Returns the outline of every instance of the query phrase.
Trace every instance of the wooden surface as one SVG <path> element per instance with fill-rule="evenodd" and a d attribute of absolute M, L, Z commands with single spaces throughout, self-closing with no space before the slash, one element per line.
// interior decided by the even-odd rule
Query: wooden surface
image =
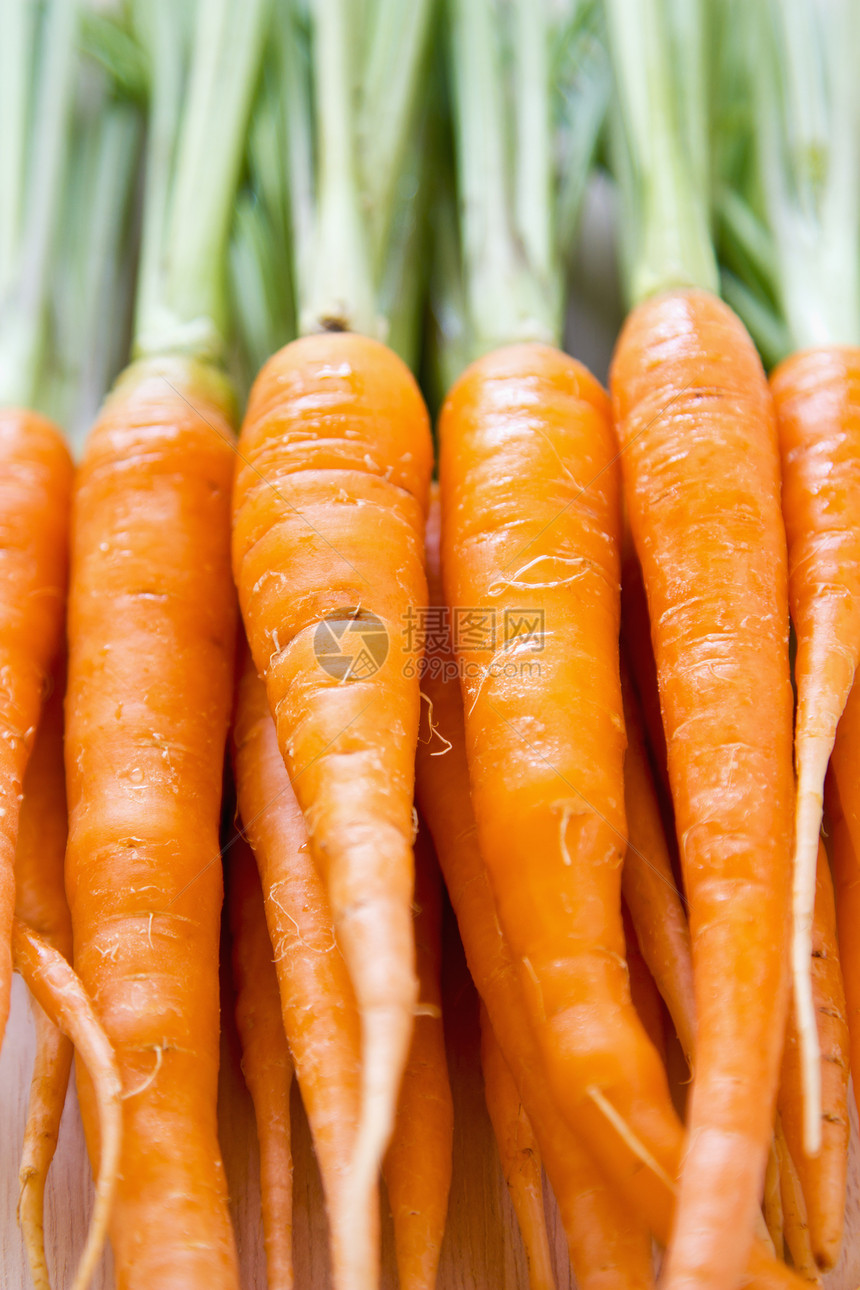
<path fill-rule="evenodd" d="M 527 1290 L 526 1266 L 513 1214 L 507 1197 L 484 1104 L 478 1060 L 478 1032 L 476 1002 L 456 938 L 449 938 L 444 987 L 449 1058 L 455 1098 L 455 1169 L 438 1290 Z M 26 990 L 18 977 L 14 978 L 12 1015 L 0 1060 L 0 1284 L 4 1290 L 28 1290 L 31 1284 L 16 1219 L 17 1171 L 34 1042 Z M 264 1290 L 266 1284 L 262 1252 L 256 1139 L 249 1099 L 243 1085 L 229 1009 L 225 1008 L 219 1119 L 241 1265 L 243 1290 Z M 90 1210 L 92 1189 L 76 1098 L 72 1088 L 64 1116 L 59 1147 L 47 1192 L 47 1228 L 54 1290 L 69 1286 Z M 294 1251 L 298 1290 L 326 1290 L 329 1284 L 320 1183 L 299 1098 L 293 1099 L 295 1181 Z M 825 1279 L 826 1290 L 854 1290 L 860 1280 L 860 1163 L 854 1119 L 848 1209 L 848 1229 L 840 1267 Z M 559 1290 L 574 1288 L 562 1236 L 551 1199 L 547 1206 Z M 384 1226 L 382 1290 L 397 1290 L 392 1266 L 390 1227 Z M 114 1290 L 109 1253 L 93 1283 L 93 1290 Z"/>

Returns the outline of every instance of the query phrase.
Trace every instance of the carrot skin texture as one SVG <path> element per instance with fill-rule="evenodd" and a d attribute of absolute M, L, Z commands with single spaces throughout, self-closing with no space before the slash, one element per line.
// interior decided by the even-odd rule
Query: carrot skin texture
<path fill-rule="evenodd" d="M 123 1085 L 123 1158 L 111 1229 L 118 1288 L 236 1290 L 238 1273 L 215 1119 L 220 1039 L 218 965 L 222 885 L 219 833 L 224 747 L 232 698 L 236 619 L 229 560 L 229 497 L 233 463 L 232 398 L 225 380 L 215 370 L 179 357 L 134 363 L 118 380 L 91 434 L 75 485 L 66 726 L 66 764 L 70 830 L 65 873 L 75 939 L 75 963 L 116 1049 Z M 92 1155 L 95 1131 L 86 1093 L 82 1105 Z"/>
<path fill-rule="evenodd" d="M 645 747 L 641 720 L 635 695 L 622 667 L 622 688 L 628 744 L 625 756 L 624 771 L 628 840 L 622 875 L 622 892 L 630 914 L 641 953 L 670 1013 L 687 1060 L 691 1067 L 695 1041 L 695 1005 L 689 929 L 684 908 L 675 881 L 656 794 Z"/>
<path fill-rule="evenodd" d="M 116 1192 L 121 1160 L 122 1124 L 120 1073 L 112 1046 L 79 979 L 63 955 L 24 924 L 14 920 L 12 934 L 13 957 L 16 969 L 22 976 L 35 1000 L 52 1022 L 74 1045 L 92 1080 L 99 1131 L 99 1160 L 96 1179 L 95 1201 L 86 1243 L 72 1285 L 72 1290 L 86 1290 L 93 1275 L 107 1235 L 109 1217 Z"/>
<path fill-rule="evenodd" d="M 15 862 L 15 917 L 70 961 L 72 956 L 71 918 L 64 887 L 64 864 L 67 834 L 67 818 L 63 753 L 63 708 L 65 668 L 55 670 L 53 688 L 45 703 L 24 779 Z M 36 1049 L 19 1174 L 20 1190 L 18 1212 L 36 1290 L 46 1290 L 49 1285 L 44 1247 L 44 1192 L 48 1172 L 55 1152 L 73 1055 L 72 1043 L 49 1019 L 37 1004 L 33 1010 L 36 1035 Z"/>
<path fill-rule="evenodd" d="M 805 1200 L 811 1248 L 818 1267 L 824 1272 L 835 1266 L 839 1255 L 843 1231 L 850 1124 L 848 1114 L 849 1046 L 845 995 L 838 948 L 833 884 L 823 843 L 819 843 L 812 943 L 812 988 L 821 1048 L 822 1121 L 821 1128 L 822 1148 L 816 1157 L 806 1157 L 803 1148 L 802 1091 L 798 1034 L 793 1009 L 790 1014 L 782 1063 L 778 1108 L 786 1145 L 792 1159 Z"/>
<path fill-rule="evenodd" d="M 452 1169 L 453 1137 L 453 1104 L 448 1072 L 442 1017 L 441 976 L 441 878 L 428 836 L 420 829 L 415 846 L 416 877 L 415 896 L 416 961 L 419 984 L 419 1001 L 408 1061 L 402 1082 L 394 1133 L 382 1167 L 393 1217 L 399 1290 L 434 1290 L 447 1212 Z"/>
<path fill-rule="evenodd" d="M 405 617 L 427 602 L 422 541 L 433 454 L 427 415 L 419 390 L 406 366 L 385 346 L 357 335 L 327 333 L 296 340 L 266 362 L 253 387 L 242 431 L 234 491 L 233 570 L 254 662 L 265 683 L 282 753 L 307 821 L 312 853 L 327 886 L 337 935 L 355 991 L 362 1022 L 362 1112 L 353 1165 L 354 1184 L 360 1192 L 374 1185 L 393 1125 L 400 1081 L 408 1054 L 417 989 L 410 903 L 414 878 L 411 845 L 415 747 L 420 705 L 417 676 L 404 632 Z M 321 620 L 334 614 L 335 630 L 349 641 L 357 615 L 381 619 L 387 639 L 386 658 L 372 675 L 328 673 L 314 654 Z"/>
<path fill-rule="evenodd" d="M 798 784 L 795 820 L 794 914 L 793 969 L 803 1065 L 806 1144 L 811 1153 L 820 1140 L 820 1063 L 816 1049 L 816 1024 L 810 972 L 816 880 L 816 864 L 826 772 L 837 729 L 860 659 L 860 418 L 860 348 L 835 346 L 797 352 L 781 363 L 771 376 L 782 462 L 784 515 L 788 545 L 790 607 L 797 638 L 795 673 L 797 692 L 795 755 Z"/>
<path fill-rule="evenodd" d="M 279 990 L 258 872 L 252 850 L 244 838 L 237 838 L 230 847 L 228 899 L 232 945 L 232 968 L 236 993 L 235 1014 L 242 1051 L 242 1071 L 253 1102 L 259 1142 L 262 1214 L 268 1290 L 292 1290 L 294 1282 L 292 1254 L 292 1173 L 290 1099 L 292 1065 L 282 1021 Z"/>
<path fill-rule="evenodd" d="M 450 643 L 428 659 L 421 687 L 428 700 L 425 728 L 418 745 L 416 785 L 419 806 L 432 834 L 471 973 L 505 1059 L 517 1084 L 559 1207 L 579 1290 L 644 1290 L 654 1284 L 650 1238 L 645 1225 L 634 1216 L 571 1131 L 556 1107 L 529 1025 L 516 964 L 500 926 L 486 868 L 478 844 L 466 756 L 463 705 Z M 427 558 L 431 605 L 443 604 L 440 567 L 440 508 L 437 494 L 428 519 Z"/>
<path fill-rule="evenodd" d="M 839 954 L 841 962 L 846 1004 L 851 1072 L 860 1072 L 860 944 L 857 937 L 860 915 L 860 795 L 857 787 L 860 782 L 860 683 L 855 681 L 838 728 L 827 783 L 828 811 L 831 839 L 831 852 Z M 855 1074 L 854 1085 L 855 1102 L 860 1110 L 860 1082 Z"/>
<path fill-rule="evenodd" d="M 487 1107 L 493 1127 L 504 1177 L 517 1218 L 528 1265 L 530 1290 L 555 1290 L 556 1284 L 553 1270 L 544 1210 L 541 1161 L 535 1137 L 521 1101 L 516 1084 L 495 1037 L 485 1006 L 481 1004 L 480 1018 L 481 1036 L 481 1059 Z"/>
<path fill-rule="evenodd" d="M 788 1147 L 778 1118 L 774 1141 L 774 1147 L 778 1163 L 782 1210 L 784 1218 L 783 1231 L 784 1242 L 798 1275 L 808 1282 L 821 1284 L 821 1276 L 813 1252 L 805 1199 L 794 1160 Z"/>
<path fill-rule="evenodd" d="M 787 573 L 774 416 L 768 387 L 752 343 L 731 311 L 706 291 L 676 291 L 647 300 L 630 314 L 616 349 L 610 374 L 626 502 L 648 598 L 679 843 L 689 908 L 697 1016 L 697 1057 L 679 1202 L 664 1277 L 667 1290 L 719 1290 L 737 1285 L 753 1235 L 768 1151 L 787 1001 L 791 834 L 793 806 L 792 703 L 787 644 Z"/>
<path fill-rule="evenodd" d="M 22 783 L 52 663 L 60 645 L 68 572 L 69 514 L 73 465 L 58 428 L 37 413 L 4 407 L 0 411 L 0 663 L 3 682 L 0 697 L 0 1044 L 8 1016 L 12 969 L 11 932 L 15 903 L 15 861 Z"/>
<path fill-rule="evenodd" d="M 548 347 L 527 344 L 498 351 L 468 368 L 449 395 L 441 416 L 442 563 L 447 602 L 488 612 L 499 606 L 545 617 L 538 676 L 510 674 L 511 650 L 461 647 L 467 754 L 479 842 L 496 900 L 499 919 L 517 964 L 526 1006 L 558 1108 L 616 1184 L 631 1187 L 652 1231 L 667 1230 L 682 1133 L 670 1101 L 665 1071 L 631 1004 L 620 912 L 621 862 L 626 843 L 623 776 L 624 728 L 618 663 L 620 515 L 615 443 L 605 393 L 580 363 Z M 640 1185 L 656 1164 L 665 1187 Z"/>
<path fill-rule="evenodd" d="M 246 835 L 254 851 L 261 880 L 266 915 L 280 991 L 282 1019 L 311 1131 L 326 1198 L 334 1285 L 340 1290 L 374 1285 L 378 1274 L 378 1205 L 375 1185 L 359 1198 L 348 1190 L 348 1166 L 353 1151 L 360 1109 L 360 1022 L 352 985 L 335 937 L 327 893 L 312 857 L 304 818 L 285 768 L 264 685 L 247 653 L 238 688 L 233 734 L 233 759 L 238 801 Z"/>

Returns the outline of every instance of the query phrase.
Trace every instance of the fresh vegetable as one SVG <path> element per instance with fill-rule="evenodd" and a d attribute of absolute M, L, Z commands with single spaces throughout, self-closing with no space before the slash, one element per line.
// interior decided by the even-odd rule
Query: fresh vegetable
<path fill-rule="evenodd" d="M 242 1071 L 253 1102 L 260 1150 L 260 1182 L 267 1283 L 270 1290 L 292 1290 L 294 1283 L 292 1255 L 292 1172 L 290 1102 L 292 1064 L 282 1022 L 279 990 L 267 925 L 261 886 L 253 851 L 241 836 L 232 843 L 229 854 L 228 904 L 231 930 L 233 978 L 236 992 L 235 1015 L 242 1052 Z"/>
<path fill-rule="evenodd" d="M 72 930 L 64 883 L 64 862 L 67 834 L 67 820 L 63 755 L 63 708 L 65 668 L 55 668 L 24 779 L 15 862 L 15 917 L 67 960 L 72 957 Z M 55 1152 L 73 1054 L 72 1043 L 37 1005 L 33 1007 L 36 1049 L 19 1174 L 20 1191 L 18 1213 L 36 1290 L 46 1290 L 48 1282 L 44 1237 L 44 1192 L 48 1172 Z"/>
<path fill-rule="evenodd" d="M 311 47 L 319 172 L 317 185 L 295 183 L 296 194 L 313 193 L 312 220 L 299 205 L 294 222 L 300 328 L 308 334 L 271 356 L 253 385 L 241 434 L 233 500 L 233 568 L 252 655 L 266 686 L 283 756 L 307 822 L 311 851 L 326 885 L 336 933 L 357 999 L 361 1021 L 361 1114 L 348 1181 L 354 1195 L 346 1210 L 355 1218 L 370 1205 L 392 1129 L 410 1044 L 416 992 L 412 922 L 412 791 L 420 699 L 404 636 L 405 621 L 426 599 L 422 549 L 432 451 L 427 414 L 416 383 L 400 359 L 373 336 L 379 330 L 369 214 L 379 215 L 356 175 L 356 127 L 349 94 L 355 82 L 353 16 L 344 0 L 326 0 L 312 11 Z M 421 40 L 414 42 L 412 72 L 384 106 L 408 137 Z M 366 1244 L 367 1233 L 355 1227 L 348 1242 L 358 1250 Z M 399 69 L 400 50 L 382 60 L 382 69 Z M 297 134 L 310 107 L 297 105 Z M 375 182 L 384 185 L 384 164 L 372 171 Z"/>
<path fill-rule="evenodd" d="M 528 1265 L 530 1290 L 555 1290 L 556 1284 L 548 1238 L 544 1205 L 541 1158 L 533 1131 L 521 1101 L 517 1085 L 496 1039 L 485 1006 L 480 1004 L 481 1062 L 487 1108 L 493 1128 L 505 1181 L 517 1219 Z"/>
<path fill-rule="evenodd" d="M 575 1274 L 579 1287 L 647 1287 L 653 1284 L 650 1239 L 645 1227 L 609 1185 L 559 1112 L 531 1033 L 516 961 L 500 928 L 487 870 L 478 844 L 466 756 L 463 707 L 450 638 L 445 632 L 428 658 L 421 688 L 428 698 L 425 730 L 417 750 L 417 795 L 422 814 L 430 828 L 460 932 L 470 970 L 536 1136 L 544 1166 L 557 1200 Z M 440 509 L 437 502 L 431 509 L 427 535 L 427 556 L 431 606 L 443 606 L 439 552 Z"/>
<path fill-rule="evenodd" d="M 229 502 L 234 453 L 232 392 L 219 364 L 224 352 L 223 283 L 226 243 L 247 118 L 265 32 L 267 5 L 220 0 L 196 7 L 193 28 L 184 10 L 164 1 L 135 7 L 134 19 L 151 68 L 146 190 L 135 330 L 135 361 L 118 379 L 90 435 L 75 484 L 69 628 L 66 764 L 70 827 L 65 878 L 74 930 L 75 963 L 117 1052 L 123 1084 L 123 1151 L 111 1227 L 117 1281 L 124 1287 L 236 1288 L 238 1273 L 216 1125 L 219 1030 L 218 958 L 222 888 L 219 842 L 223 755 L 232 698 L 235 609 L 229 561 Z M 98 1152 L 91 1099 L 83 1089 L 82 1108 L 91 1155 Z"/>
<path fill-rule="evenodd" d="M 94 1128 L 98 1142 L 98 1163 L 94 1206 L 87 1238 L 71 1290 L 86 1290 L 101 1255 L 119 1177 L 122 1135 L 121 1080 L 114 1052 L 94 1008 L 79 979 L 62 954 L 30 928 L 16 919 L 12 929 L 12 946 L 15 969 L 24 979 L 36 1003 L 51 1022 L 72 1042 L 91 1080 Z M 43 1263 L 38 1270 L 45 1286 L 47 1281 Z"/>
<path fill-rule="evenodd" d="M 707 151 L 702 127 L 701 28 L 699 8 L 691 5 L 683 35 L 669 20 L 675 9 L 652 0 L 635 8 L 609 0 L 607 8 L 624 144 L 620 169 L 627 193 L 629 284 L 633 307 L 616 347 L 610 378 L 626 506 L 647 595 L 681 861 L 689 912 L 697 1022 L 695 1067 L 677 1204 L 664 1273 L 667 1290 L 693 1286 L 712 1290 L 737 1284 L 753 1240 L 765 1174 L 787 1005 L 792 813 L 792 694 L 789 674 L 787 569 L 773 405 L 759 359 L 739 319 L 713 295 L 717 277 L 706 222 Z"/>

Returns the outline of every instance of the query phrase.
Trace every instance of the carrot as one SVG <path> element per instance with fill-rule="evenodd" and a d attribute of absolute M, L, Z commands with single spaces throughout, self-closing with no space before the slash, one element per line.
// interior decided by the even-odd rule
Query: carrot
<path fill-rule="evenodd" d="M 232 941 L 232 966 L 236 993 L 235 1016 L 242 1049 L 242 1070 L 253 1101 L 259 1141 L 263 1234 L 269 1290 L 291 1290 L 294 1283 L 292 1255 L 292 1163 L 290 1139 L 290 1096 L 292 1065 L 282 1022 L 279 992 L 257 866 L 249 845 L 240 837 L 233 842 L 229 854 L 228 903 Z"/>
<path fill-rule="evenodd" d="M 765 1176 L 763 1199 L 763 1212 L 765 1225 L 774 1249 L 778 1256 L 782 1255 L 784 1248 L 784 1218 L 779 1160 L 775 1140 L 769 1150 Z"/>
<path fill-rule="evenodd" d="M 805 1200 L 812 1251 L 818 1267 L 825 1271 L 835 1266 L 839 1255 L 844 1219 L 849 1130 L 847 1099 L 849 1071 L 845 994 L 837 944 L 836 915 L 831 875 L 823 843 L 819 843 L 812 949 L 813 998 L 821 1046 L 822 1119 L 820 1152 L 814 1157 L 806 1156 L 803 1146 L 802 1086 L 800 1040 L 793 1008 L 790 1014 L 782 1063 L 778 1107 L 787 1148 L 791 1155 Z"/>
<path fill-rule="evenodd" d="M 15 862 L 15 917 L 69 961 L 72 954 L 71 920 L 64 888 L 64 862 L 67 832 L 67 821 L 63 756 L 63 706 L 65 669 L 55 669 L 52 691 L 45 704 L 24 779 Z M 20 1190 L 18 1212 L 35 1286 L 42 1290 L 49 1285 L 44 1249 L 44 1193 L 48 1171 L 55 1152 L 71 1066 L 73 1046 L 37 1005 L 34 1009 L 36 1050 L 19 1175 Z"/>
<path fill-rule="evenodd" d="M 235 613 L 229 573 L 229 492 L 232 463 L 230 394 L 215 370 L 179 358 L 143 361 L 127 370 L 104 405 L 78 473 L 74 502 L 66 745 L 69 833 L 66 880 L 74 932 L 75 965 L 115 1046 L 124 1089 L 122 1168 L 111 1228 L 119 1285 L 233 1286 L 237 1274 L 215 1118 L 219 1051 L 218 957 L 222 884 L 218 837 L 223 751 L 231 700 Z M 184 1142 L 182 1153 L 160 1149 L 164 1135 Z M 84 1098 L 85 1125 L 92 1143 L 92 1115 Z"/>
<path fill-rule="evenodd" d="M 452 1168 L 453 1130 L 453 1106 L 446 1059 L 441 996 L 441 878 L 428 836 L 419 829 L 415 850 L 416 870 L 415 905 L 416 963 L 419 986 L 419 998 L 411 1047 L 401 1087 L 394 1132 L 382 1167 L 393 1217 L 399 1290 L 431 1290 L 435 1283 L 445 1225 Z"/>
<path fill-rule="evenodd" d="M 481 1057 L 486 1103 L 493 1127 L 505 1181 L 518 1222 L 528 1265 L 530 1290 L 555 1290 L 556 1283 L 553 1268 L 545 1217 L 540 1154 L 532 1128 L 522 1104 L 517 1086 L 496 1039 L 483 1002 L 480 1009 Z"/>
<path fill-rule="evenodd" d="M 354 993 L 335 937 L 328 897 L 309 850 L 307 829 L 282 759 L 263 684 L 247 655 L 239 681 L 233 731 L 233 759 L 238 801 L 244 829 L 257 861 L 280 992 L 282 1021 L 311 1130 L 326 1201 L 334 1286 L 341 1288 L 374 1283 L 378 1259 L 378 1220 L 376 1188 L 369 1190 L 358 1213 L 350 1211 L 357 1198 L 348 1192 L 348 1170 L 358 1121 L 360 1101 L 360 1028 Z"/>
<path fill-rule="evenodd" d="M 11 927 L 15 904 L 14 859 L 18 836 L 21 787 L 52 663 L 60 643 L 67 577 L 69 506 L 72 470 L 68 453 L 56 426 L 35 413 L 0 407 L 0 544 L 3 574 L 0 595 L 0 674 L 4 679 L 0 703 L 0 949 L 0 1043 L 8 1015 L 11 978 Z"/>
<path fill-rule="evenodd" d="M 625 670 L 622 665 L 622 692 L 628 744 L 624 764 L 625 802 L 627 816 L 628 842 L 622 873 L 622 890 L 644 959 L 668 1008 L 687 1060 L 691 1067 L 695 1037 L 695 1007 L 689 930 L 681 896 L 677 890 L 645 748 L 639 709 Z"/>
<path fill-rule="evenodd" d="M 15 919 L 13 923 L 12 942 L 15 967 L 25 981 L 34 999 L 50 1020 L 74 1045 L 91 1078 L 98 1118 L 99 1158 L 94 1207 L 86 1242 L 71 1290 L 86 1290 L 101 1254 L 119 1175 L 122 1136 L 121 1081 L 114 1053 L 95 1012 L 92 1002 L 83 989 L 80 981 L 62 954 L 30 928 Z"/>
<path fill-rule="evenodd" d="M 660 993 L 643 956 L 629 909 L 624 903 L 622 909 L 622 918 L 625 940 L 625 955 L 630 983 L 631 1000 L 644 1029 L 665 1067 L 667 1058 L 667 1039 L 665 1028 L 663 1006 Z"/>
<path fill-rule="evenodd" d="M 795 678 L 797 690 L 795 757 L 798 781 L 795 820 L 793 969 L 806 1111 L 805 1150 L 812 1156 L 821 1145 L 821 1069 L 819 1045 L 827 1041 L 816 1030 L 816 1012 L 809 968 L 813 953 L 816 870 L 825 776 L 840 719 L 852 685 L 860 653 L 860 535 L 855 518 L 860 510 L 860 348 L 834 347 L 801 351 L 784 361 L 771 376 L 783 469 L 783 508 L 788 542 L 790 606 L 797 639 Z"/>
<path fill-rule="evenodd" d="M 651 642 L 647 600 L 640 567 L 633 548 L 629 525 L 625 524 L 622 543 L 621 613 L 622 662 L 628 662 L 640 714 L 639 724 L 644 725 L 660 792 L 660 805 L 670 840 L 674 838 L 674 822 L 671 816 L 671 793 L 668 780 L 666 743 L 663 729 L 656 666 Z"/>
<path fill-rule="evenodd" d="M 517 966 L 500 927 L 484 861 L 479 848 L 469 785 L 462 702 L 446 622 L 441 633 L 433 632 L 437 650 L 427 658 L 421 689 L 427 699 L 427 726 L 418 747 L 416 787 L 420 809 L 430 828 L 458 924 L 470 971 L 485 1006 L 497 1040 L 519 1090 L 558 1204 L 578 1284 L 584 1289 L 653 1285 L 650 1240 L 645 1228 L 605 1180 L 598 1165 L 590 1159 L 558 1111 L 529 1028 Z M 437 493 L 428 521 L 427 554 L 432 606 L 442 607 L 439 544 L 440 510 Z"/>
<path fill-rule="evenodd" d="M 795 1161 L 788 1147 L 781 1123 L 778 1118 L 774 1138 L 774 1145 L 778 1167 L 783 1225 L 783 1237 L 794 1267 L 804 1280 L 820 1284 L 821 1278 L 813 1251 L 804 1192 L 797 1171 Z"/>
<path fill-rule="evenodd" d="M 432 450 L 427 415 L 416 384 L 401 360 L 379 343 L 353 334 L 328 334 L 296 340 L 268 361 L 253 386 L 240 439 L 234 494 L 234 572 L 254 663 L 265 682 L 281 750 L 307 821 L 311 850 L 328 890 L 334 926 L 358 1001 L 362 1029 L 361 1114 L 352 1183 L 360 1193 L 375 1187 L 380 1160 L 390 1138 L 400 1082 L 409 1049 L 416 992 L 410 906 L 413 885 L 412 794 L 419 709 L 418 676 L 409 674 L 404 622 L 426 599 L 422 545 Z"/>

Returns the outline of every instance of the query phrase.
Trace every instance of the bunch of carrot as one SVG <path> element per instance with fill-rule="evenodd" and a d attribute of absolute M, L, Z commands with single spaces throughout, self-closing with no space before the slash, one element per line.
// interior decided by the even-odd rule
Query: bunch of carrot
<path fill-rule="evenodd" d="M 84 1290 L 108 1228 L 121 1290 L 238 1290 L 241 1272 L 217 1127 L 222 940 L 229 942 L 228 991 L 259 1138 L 263 1241 L 271 1290 L 293 1286 L 293 1080 L 307 1115 L 325 1201 L 330 1279 L 337 1290 L 380 1285 L 384 1181 L 401 1290 L 431 1290 L 442 1262 L 456 1138 L 443 1017 L 443 957 L 458 932 L 476 991 L 485 1102 L 535 1290 L 556 1284 L 543 1187 L 551 1188 L 579 1290 L 653 1286 L 674 1290 L 790 1287 L 835 1268 L 844 1242 L 851 1058 L 860 1060 L 860 975 L 854 923 L 860 872 L 860 290 L 860 102 L 849 54 L 860 35 L 852 0 L 706 8 L 704 1 L 450 0 L 442 13 L 428 0 L 313 0 L 137 0 L 112 17 L 74 0 L 12 1 L 0 19 L 0 127 L 12 140 L 0 206 L 0 1039 L 15 967 L 34 995 L 37 1050 L 21 1167 L 20 1217 L 35 1285 L 48 1290 L 43 1201 L 74 1050 L 97 1205 L 74 1287 Z M 608 390 L 563 347 L 565 272 L 606 109 L 630 308 L 612 359 Z M 125 316 L 131 287 L 135 263 L 131 361 L 104 393 L 127 351 L 84 297 Z M 103 398 L 76 465 L 43 407 L 74 423 Z M 128 219 L 141 105 L 147 117 L 140 225 Z M 443 385 L 437 443 L 413 368 Z M 95 99 L 80 89 L 79 44 L 102 62 Z M 706 26 L 713 22 L 714 102 L 705 97 Z M 419 369 L 425 297 L 432 305 L 425 366 Z M 768 378 L 740 312 L 776 366 Z M 78 167 L 100 193 L 91 221 Z M 729 99 L 737 115 L 711 148 Z M 748 51 L 766 49 L 759 78 Z"/>

